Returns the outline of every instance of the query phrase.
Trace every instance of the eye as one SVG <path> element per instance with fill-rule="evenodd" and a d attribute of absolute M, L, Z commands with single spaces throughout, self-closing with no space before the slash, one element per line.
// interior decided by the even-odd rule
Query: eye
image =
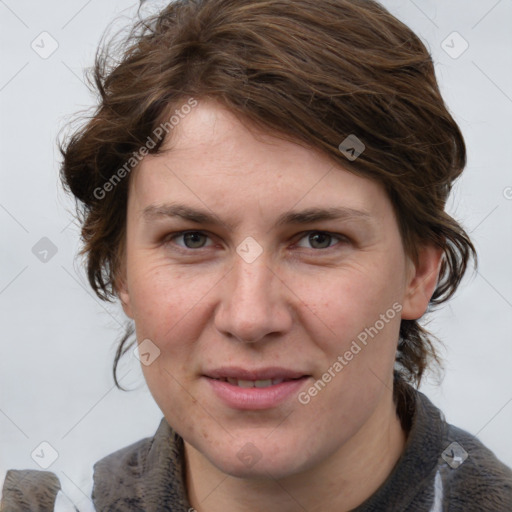
<path fill-rule="evenodd" d="M 303 236 L 299 241 L 298 246 L 301 247 L 306 247 L 299 242 L 302 240 L 306 240 L 311 245 L 313 249 L 327 249 L 333 246 L 331 242 L 348 242 L 347 238 L 342 235 L 332 234 L 327 232 L 321 231 L 310 231 Z"/>
<path fill-rule="evenodd" d="M 322 231 L 311 231 L 303 234 L 296 246 L 300 247 L 311 248 L 316 250 L 323 249 L 328 249 L 340 242 L 350 242 L 345 236 Z M 205 233 L 201 231 L 182 231 L 184 232 L 175 233 L 167 236 L 164 241 L 166 245 L 172 243 L 183 249 L 200 249 L 208 247 L 213 244 L 206 245 L 210 237 Z M 305 240 L 309 247 L 301 241 Z M 177 241 L 182 239 L 181 243 Z"/>
<path fill-rule="evenodd" d="M 174 234 L 166 238 L 165 243 L 174 242 L 179 239 L 183 239 L 183 244 L 177 243 L 178 246 L 187 249 L 200 249 L 204 247 L 207 239 L 208 239 L 208 235 L 200 231 L 187 231 Z"/>

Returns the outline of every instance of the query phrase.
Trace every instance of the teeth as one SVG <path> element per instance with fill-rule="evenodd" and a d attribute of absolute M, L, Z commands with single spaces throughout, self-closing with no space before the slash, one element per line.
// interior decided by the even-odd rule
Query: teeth
<path fill-rule="evenodd" d="M 264 388 L 272 385 L 272 380 L 270 379 L 266 379 L 268 380 L 261 380 L 255 381 L 254 386 L 257 388 Z"/>
<path fill-rule="evenodd" d="M 254 387 L 257 381 L 240 380 L 240 378 L 237 382 L 237 384 L 239 387 L 246 388 L 250 388 Z"/>
<path fill-rule="evenodd" d="M 261 380 L 252 381 L 250 380 L 246 380 L 231 378 L 227 378 L 226 381 L 232 385 L 244 388 L 254 388 L 252 387 L 260 388 L 264 388 L 284 382 L 285 379 L 281 378 Z"/>

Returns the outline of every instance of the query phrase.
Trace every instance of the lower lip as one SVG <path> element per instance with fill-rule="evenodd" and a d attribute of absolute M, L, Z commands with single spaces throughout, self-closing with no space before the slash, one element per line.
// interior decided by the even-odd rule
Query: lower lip
<path fill-rule="evenodd" d="M 309 378 L 305 376 L 299 379 L 290 380 L 263 388 L 244 388 L 231 384 L 228 382 L 205 377 L 216 395 L 225 403 L 229 406 L 236 409 L 253 410 L 259 410 L 272 408 L 279 405 L 291 397 L 297 395 L 300 389 Z"/>

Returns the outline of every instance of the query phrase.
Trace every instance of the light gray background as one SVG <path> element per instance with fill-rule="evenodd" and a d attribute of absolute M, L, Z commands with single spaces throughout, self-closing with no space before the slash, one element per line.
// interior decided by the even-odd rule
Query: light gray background
<path fill-rule="evenodd" d="M 1 67 L 0 72 L 0 174 L 0 232 L 2 243 L 0 258 L 0 309 L 2 332 L 0 367 L 0 482 L 9 468 L 39 468 L 30 455 L 43 440 L 49 442 L 60 455 L 51 467 L 82 507 L 87 507 L 92 464 L 104 455 L 154 433 L 162 416 L 145 386 L 137 360 L 128 356 L 121 367 L 121 375 L 129 372 L 123 383 L 138 389 L 128 394 L 113 387 L 111 364 L 124 316 L 119 306 L 101 303 L 88 287 L 82 267 L 76 257 L 79 248 L 78 229 L 72 222 L 73 203 L 61 190 L 58 178 L 60 156 L 55 143 L 58 132 L 78 110 L 89 107 L 95 101 L 83 82 L 83 69 L 93 64 L 93 54 L 105 29 L 115 17 L 122 17 L 115 27 L 127 24 L 136 11 L 137 3 L 125 0 L 54 1 L 0 0 Z M 506 0 L 467 1 L 387 0 L 382 3 L 420 35 L 432 52 L 444 98 L 466 137 L 469 159 L 465 175 L 456 186 L 448 209 L 468 229 L 480 254 L 480 272 L 468 275 L 453 302 L 439 310 L 429 327 L 445 342 L 446 374 L 441 386 L 431 378 L 421 388 L 445 413 L 447 420 L 475 434 L 506 463 L 512 466 L 512 342 L 512 171 L 512 51 L 512 2 Z M 46 31 L 59 43 L 56 51 L 44 60 L 30 47 L 33 40 L 42 47 L 40 33 Z M 42 237 L 48 237 L 59 251 L 44 264 L 31 250 Z M 458 59 L 448 55 L 441 45 L 458 54 L 464 42 L 451 34 L 456 30 L 470 46 Z"/>

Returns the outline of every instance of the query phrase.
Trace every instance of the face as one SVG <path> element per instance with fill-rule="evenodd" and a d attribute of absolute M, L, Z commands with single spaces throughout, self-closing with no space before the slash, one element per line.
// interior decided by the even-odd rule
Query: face
<path fill-rule="evenodd" d="M 148 155 L 130 177 L 124 268 L 118 289 L 126 314 L 135 320 L 138 343 L 145 341 L 152 363 L 142 366 L 149 389 L 170 425 L 184 438 L 185 442 L 223 472 L 237 476 L 265 475 L 286 476 L 313 467 L 357 438 L 391 403 L 392 372 L 401 318 L 418 318 L 424 312 L 431 289 L 421 273 L 428 274 L 428 266 L 415 267 L 405 255 L 392 205 L 380 184 L 348 172 L 317 151 L 250 129 L 218 103 L 202 101 L 175 127 L 169 152 L 159 156 Z"/>

